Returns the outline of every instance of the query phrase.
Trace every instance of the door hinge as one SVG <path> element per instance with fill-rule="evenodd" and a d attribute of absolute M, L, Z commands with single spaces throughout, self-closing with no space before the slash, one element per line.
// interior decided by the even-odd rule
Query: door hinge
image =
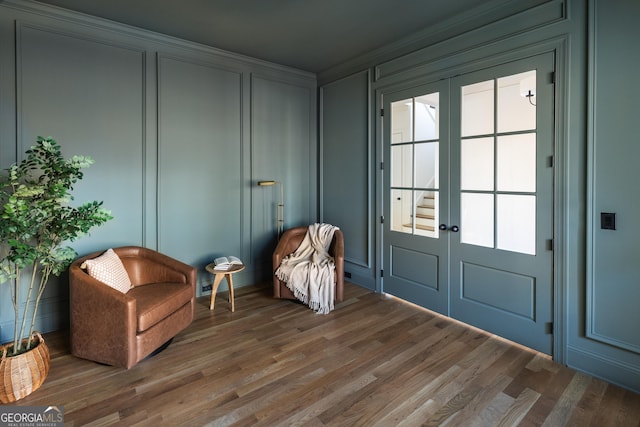
<path fill-rule="evenodd" d="M 547 165 L 549 168 L 553 168 L 554 166 L 554 156 L 552 155 L 547 157 Z"/>
<path fill-rule="evenodd" d="M 551 72 L 550 75 L 550 83 L 552 84 L 556 84 L 556 74 L 555 72 Z"/>
<path fill-rule="evenodd" d="M 380 220 L 381 224 L 384 224 L 384 217 L 385 216 L 381 215 Z"/>
<path fill-rule="evenodd" d="M 553 251 L 554 249 L 553 239 L 547 239 L 546 244 L 548 252 L 549 251 Z"/>
<path fill-rule="evenodd" d="M 545 325 L 545 334 L 550 334 L 551 336 L 554 332 L 554 326 L 553 322 L 546 322 Z"/>
<path fill-rule="evenodd" d="M 380 110 L 380 116 L 383 117 L 384 117 L 384 110 L 382 107 Z"/>
<path fill-rule="evenodd" d="M 384 170 L 384 162 L 380 162 L 380 169 L 383 170 Z"/>
<path fill-rule="evenodd" d="M 382 268 L 380 271 L 380 276 L 383 277 L 384 277 L 384 271 Z"/>

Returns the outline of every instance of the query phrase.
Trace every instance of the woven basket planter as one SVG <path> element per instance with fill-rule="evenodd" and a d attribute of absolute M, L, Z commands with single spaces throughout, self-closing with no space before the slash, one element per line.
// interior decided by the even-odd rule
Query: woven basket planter
<path fill-rule="evenodd" d="M 11 403 L 27 396 L 39 388 L 47 377 L 50 366 L 50 354 L 42 336 L 36 331 L 32 339 L 39 343 L 29 351 L 16 356 L 8 357 L 7 354 L 8 349 L 12 344 L 1 345 L 2 357 L 0 361 L 0 402 L 5 403 Z"/>

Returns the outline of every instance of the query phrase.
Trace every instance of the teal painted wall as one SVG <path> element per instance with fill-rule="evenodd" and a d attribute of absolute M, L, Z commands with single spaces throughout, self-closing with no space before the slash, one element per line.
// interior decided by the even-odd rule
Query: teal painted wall
<path fill-rule="evenodd" d="M 640 355 L 635 347 L 637 315 L 619 308 L 618 302 L 637 301 L 635 260 L 637 229 L 628 219 L 638 216 L 637 198 L 633 198 L 633 153 L 637 137 L 634 112 L 638 111 L 638 91 L 633 72 L 640 64 L 636 47 L 638 6 L 635 0 L 531 0 L 511 3 L 505 8 L 431 28 L 416 36 L 362 56 L 316 76 L 209 48 L 29 3 L 0 3 L 0 167 L 16 161 L 38 134 L 55 136 L 68 154 L 89 154 L 97 161 L 77 188 L 76 200 L 101 199 L 117 218 L 74 246 L 81 253 L 122 244 L 139 244 L 164 251 L 198 267 L 201 285 L 209 281 L 202 268 L 213 255 L 236 253 L 250 266 L 237 282 L 242 286 L 268 277 L 275 237 L 277 189 L 256 187 L 257 180 L 273 179 L 284 182 L 286 227 L 322 220 L 340 225 L 346 236 L 346 267 L 356 283 L 380 290 L 380 171 L 379 110 L 381 93 L 388 87 L 409 87 L 544 52 L 553 52 L 556 60 L 557 136 L 555 163 L 554 358 L 560 362 L 640 392 Z M 66 327 L 67 286 L 63 279 L 49 287 L 39 320 L 43 332 Z M 4 286 L 0 290 L 0 338 L 5 341 L 11 324 Z M 621 230 L 613 232 L 599 230 L 599 212 L 617 211 Z M 317 81 L 320 85 L 320 111 L 316 106 Z"/>
<path fill-rule="evenodd" d="M 635 83 L 640 65 L 640 52 L 636 44 L 640 37 L 640 3 L 632 0 L 591 0 L 589 4 L 588 93 L 587 114 L 588 118 L 587 139 L 586 269 L 585 286 L 572 286 L 570 302 L 584 302 L 584 306 L 572 313 L 568 351 L 568 364 L 581 367 L 611 381 L 627 385 L 640 393 L 640 331 L 640 312 L 637 308 L 640 300 L 639 269 L 640 252 L 638 245 L 640 230 L 636 220 L 640 215 L 640 200 L 637 196 L 637 160 L 640 156 L 638 129 L 638 112 L 640 108 L 640 89 Z M 616 230 L 601 229 L 601 212 L 616 213 Z"/>
<path fill-rule="evenodd" d="M 638 257 L 637 241 L 640 231 L 634 220 L 640 213 L 636 189 L 637 117 L 640 95 L 635 76 L 640 64 L 638 49 L 640 6 L 636 0 L 552 0 L 537 3 L 511 2 L 510 7 L 523 6 L 491 21 L 458 22 L 459 27 L 468 29 L 452 38 L 453 27 L 445 24 L 360 57 L 320 74 L 322 171 L 322 212 L 329 218 L 339 218 L 358 241 L 352 243 L 353 255 L 364 241 L 374 252 L 371 264 L 348 267 L 358 271 L 357 282 L 381 290 L 385 279 L 380 276 L 380 227 L 376 221 L 367 222 L 367 233 L 357 231 L 370 218 L 363 214 L 371 209 L 377 219 L 382 212 L 380 200 L 381 120 L 372 113 L 370 123 L 363 119 L 364 111 L 379 111 L 382 96 L 388 88 L 400 90 L 546 52 L 554 53 L 556 72 L 556 130 L 554 208 L 554 360 L 636 391 L 640 392 L 640 336 L 638 332 Z M 342 171 L 345 161 L 340 159 L 332 166 L 339 153 L 347 153 L 350 166 L 359 171 L 374 170 L 369 182 L 369 192 L 361 195 L 365 173 L 354 179 L 355 173 Z M 600 230 L 600 212 L 617 212 L 619 231 Z M 339 188 L 338 194 L 358 194 L 342 212 L 329 196 L 332 188 Z M 334 176 L 340 173 L 346 178 L 337 185 Z M 371 76 L 370 89 L 365 91 L 366 75 Z M 342 219 L 353 211 L 353 218 Z"/>
<path fill-rule="evenodd" d="M 317 221 L 317 82 L 312 74 L 69 12 L 30 2 L 0 3 L 0 167 L 4 168 L 21 159 L 38 135 L 52 136 L 62 145 L 65 156 L 80 154 L 92 156 L 95 162 L 74 190 L 75 202 L 102 200 L 115 219 L 71 245 L 81 254 L 123 245 L 140 245 L 159 250 L 198 268 L 198 292 L 213 279 L 203 268 L 217 255 L 240 255 L 248 267 L 234 279 L 236 287 L 270 280 L 271 253 L 276 242 L 274 207 L 280 195 L 255 185 L 260 179 L 277 179 L 285 183 L 286 227 Z M 68 320 L 68 288 L 66 276 L 51 282 L 41 304 L 37 328 L 44 332 L 66 328 Z M 13 318 L 6 285 L 0 288 L 0 341 L 5 342 L 12 336 Z"/>

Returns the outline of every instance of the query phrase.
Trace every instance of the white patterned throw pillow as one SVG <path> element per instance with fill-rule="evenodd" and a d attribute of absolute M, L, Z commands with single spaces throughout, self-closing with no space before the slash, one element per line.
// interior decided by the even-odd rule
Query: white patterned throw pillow
<path fill-rule="evenodd" d="M 93 259 L 87 260 L 83 263 L 89 275 L 115 289 L 123 293 L 127 293 L 131 288 L 131 282 L 127 272 L 122 262 L 116 253 L 110 248 L 101 255 Z"/>

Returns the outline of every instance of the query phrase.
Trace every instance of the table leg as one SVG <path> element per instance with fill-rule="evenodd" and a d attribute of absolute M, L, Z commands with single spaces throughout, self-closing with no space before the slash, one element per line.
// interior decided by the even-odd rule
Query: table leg
<path fill-rule="evenodd" d="M 233 312 L 235 311 L 234 302 L 234 291 L 232 279 L 232 274 L 227 274 L 226 277 L 228 284 L 229 290 L 228 297 L 229 301 L 231 304 L 231 311 Z"/>
<path fill-rule="evenodd" d="M 210 306 L 210 310 L 214 310 L 215 299 L 217 291 L 217 290 L 222 280 L 225 276 L 225 274 L 223 273 L 216 273 L 212 287 L 211 296 Z"/>

